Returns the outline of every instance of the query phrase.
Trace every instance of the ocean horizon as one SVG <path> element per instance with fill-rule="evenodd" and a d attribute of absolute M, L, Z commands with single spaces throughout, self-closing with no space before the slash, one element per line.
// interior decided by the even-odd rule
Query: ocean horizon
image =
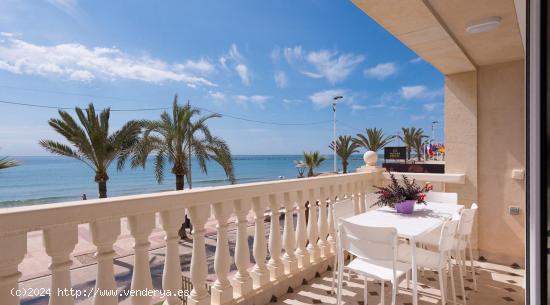
<path fill-rule="evenodd" d="M 94 181 L 94 172 L 80 161 L 60 156 L 19 156 L 14 158 L 21 162 L 20 166 L 0 171 L 0 208 L 72 201 L 81 199 L 84 193 L 88 199 L 98 198 L 97 185 Z M 296 178 L 299 174 L 293 161 L 302 159 L 302 155 L 234 155 L 235 176 L 237 184 L 244 183 Z M 117 171 L 115 165 L 111 166 L 108 173 L 110 178 L 107 185 L 109 197 L 175 190 L 175 177 L 170 171 L 169 165 L 165 167 L 165 179 L 161 185 L 156 182 L 154 174 L 153 160 L 149 159 L 144 170 L 141 168 L 131 169 L 128 163 L 122 171 Z M 214 162 L 207 162 L 207 174 L 201 172 L 195 161 L 192 168 L 193 187 L 219 186 L 229 184 L 221 167 Z M 353 156 L 349 159 L 348 172 L 353 172 L 364 164 L 361 153 Z M 326 155 L 327 159 L 316 171 L 316 173 L 332 171 L 332 156 Z M 185 189 L 189 188 L 186 180 Z M 341 163 L 337 162 L 340 171 Z"/>

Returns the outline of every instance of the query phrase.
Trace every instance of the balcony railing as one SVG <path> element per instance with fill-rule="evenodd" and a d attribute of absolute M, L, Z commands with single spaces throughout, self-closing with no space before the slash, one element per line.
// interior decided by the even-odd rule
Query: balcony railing
<path fill-rule="evenodd" d="M 131 287 L 135 291 L 153 290 L 149 261 L 149 235 L 156 226 L 157 212 L 164 232 L 166 242 L 162 289 L 173 294 L 165 299 L 168 304 L 182 304 L 177 292 L 182 288 L 178 230 L 187 212 L 193 226 L 193 242 L 190 275 L 193 288 L 187 299 L 188 304 L 266 304 L 273 297 L 286 293 L 288 287 L 295 287 L 327 268 L 334 254 L 334 224 L 332 220 L 332 203 L 338 198 L 353 198 L 356 212 L 366 210 L 365 195 L 372 191 L 372 186 L 382 181 L 381 173 L 356 173 L 350 174 L 246 184 L 150 194 L 6 209 L 0 211 L 0 305 L 15 305 L 21 302 L 15 293 L 21 273 L 17 270 L 27 251 L 27 232 L 42 231 L 45 251 L 51 258 L 51 288 L 50 305 L 74 304 L 74 297 L 56 293 L 71 288 L 71 255 L 78 241 L 77 225 L 89 224 L 93 243 L 97 248 L 97 268 L 96 291 L 113 291 L 117 290 L 113 260 L 115 254 L 113 246 L 121 232 L 121 218 L 127 218 L 129 229 L 134 239 L 134 264 Z M 217 221 L 217 235 L 214 262 L 215 280 L 209 293 L 206 286 L 208 272 L 205 244 L 205 223 L 210 219 Z M 228 232 L 229 218 L 236 217 L 237 234 L 234 255 L 237 270 L 230 281 L 229 276 L 231 263 Z M 254 219 L 254 239 L 252 249 L 255 266 L 248 270 L 251 261 L 247 229 L 247 218 L 251 214 Z M 117 305 L 118 297 L 96 294 L 94 304 Z M 150 304 L 152 295 L 136 295 L 130 297 L 133 305 Z M 266 212 L 270 215 L 268 241 L 265 230 Z M 284 213 L 283 232 L 282 237 L 279 218 Z"/>

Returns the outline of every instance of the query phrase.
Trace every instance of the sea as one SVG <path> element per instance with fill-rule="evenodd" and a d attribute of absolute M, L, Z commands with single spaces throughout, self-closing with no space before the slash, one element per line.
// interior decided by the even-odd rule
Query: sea
<path fill-rule="evenodd" d="M 69 158 L 53 156 L 12 157 L 21 162 L 21 166 L 0 170 L 0 208 L 52 203 L 81 200 L 84 193 L 88 199 L 98 198 L 97 185 L 94 181 L 95 173 L 82 162 Z M 237 183 L 244 183 L 296 178 L 298 174 L 294 161 L 303 159 L 302 155 L 234 155 L 234 166 Z M 175 189 L 175 176 L 171 174 L 169 165 L 165 166 L 165 180 L 160 185 L 155 180 L 153 160 L 149 159 L 144 170 L 140 168 L 132 169 L 129 165 L 121 171 L 117 171 L 114 165 L 109 169 L 109 180 L 107 185 L 109 197 L 167 191 Z M 198 167 L 197 162 L 193 162 L 192 173 L 194 187 L 216 186 L 229 184 L 221 167 L 214 162 L 208 162 L 207 167 L 207 173 L 202 173 Z M 353 155 L 349 161 L 348 172 L 352 172 L 363 164 L 362 155 Z M 327 156 L 327 160 L 314 172 L 318 173 L 331 171 L 333 167 L 333 160 L 331 156 Z M 337 164 L 341 171 L 341 163 Z"/>

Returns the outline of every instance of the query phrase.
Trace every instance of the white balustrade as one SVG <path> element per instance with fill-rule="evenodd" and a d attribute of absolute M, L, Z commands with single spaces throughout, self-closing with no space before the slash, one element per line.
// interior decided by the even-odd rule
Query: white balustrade
<path fill-rule="evenodd" d="M 120 219 L 116 218 L 114 219 L 103 219 L 97 220 L 89 224 L 93 242 L 97 249 L 97 275 L 95 287 L 97 292 L 101 291 L 109 293 L 97 293 L 94 299 L 94 305 L 114 305 L 118 304 L 118 298 L 116 294 L 110 293 L 117 290 L 117 286 L 115 281 L 114 266 L 113 260 L 116 254 L 113 249 L 113 245 L 117 239 L 121 232 L 120 223 Z"/>
<path fill-rule="evenodd" d="M 14 293 L 19 289 L 18 281 L 22 274 L 18 270 L 18 266 L 22 261 L 27 250 L 27 233 L 17 233 L 8 235 L 0 236 L 0 262 L 0 296 L 1 304 L 10 305 L 16 305 L 20 304 L 20 299 L 17 293 Z"/>
<path fill-rule="evenodd" d="M 253 286 L 256 289 L 268 284 L 270 280 L 270 273 L 266 265 L 267 249 L 267 245 L 265 235 L 264 213 L 266 209 L 267 199 L 263 196 L 253 197 L 253 209 L 255 217 L 255 229 L 253 249 L 253 253 L 256 263 L 252 270 Z"/>
<path fill-rule="evenodd" d="M 303 191 L 297 191 L 297 204 L 298 212 L 297 219 L 296 238 L 297 248 L 295 252 L 298 260 L 299 267 L 302 268 L 309 266 L 310 260 L 309 253 L 306 248 L 307 242 L 307 236 L 306 213 L 306 207 L 307 203 L 304 197 Z"/>
<path fill-rule="evenodd" d="M 308 244 L 307 249 L 309 253 L 311 263 L 318 263 L 320 260 L 320 251 L 317 243 L 318 239 L 317 209 L 317 198 L 316 194 L 315 189 L 309 189 L 308 192 L 309 209 L 308 226 Z"/>
<path fill-rule="evenodd" d="M 50 305 L 71 305 L 75 304 L 74 296 L 67 292 L 72 288 L 71 282 L 70 269 L 72 262 L 70 256 L 78 240 L 77 224 L 64 224 L 43 230 L 43 241 L 46 252 L 51 258 L 51 263 L 49 268 L 52 272 Z"/>
<path fill-rule="evenodd" d="M 298 264 L 295 253 L 295 247 L 296 243 L 294 233 L 295 235 L 294 226 L 294 213 L 295 197 L 296 199 L 295 193 L 285 193 L 284 196 L 285 220 L 284 222 L 283 241 L 285 252 L 283 256 L 283 261 L 285 273 L 291 273 L 298 269 Z"/>
<path fill-rule="evenodd" d="M 336 195 L 334 186 L 330 186 L 329 189 L 329 198 L 327 210 L 328 210 L 328 234 L 327 241 L 329 245 L 330 253 L 335 255 L 336 251 L 336 235 L 335 237 L 336 232 L 335 229 L 334 216 L 333 211 L 334 213 L 334 208 L 333 206 L 335 202 Z"/>
<path fill-rule="evenodd" d="M 230 303 L 233 298 L 233 288 L 228 278 L 231 262 L 230 257 L 228 233 L 228 220 L 232 212 L 232 205 L 228 202 L 220 202 L 213 204 L 212 211 L 217 221 L 217 233 L 216 250 L 214 260 L 214 270 L 216 274 L 216 280 L 213 285 L 211 291 L 211 296 L 212 304 L 219 305 Z"/>
<path fill-rule="evenodd" d="M 237 271 L 233 279 L 234 295 L 237 297 L 243 296 L 252 290 L 252 279 L 247 269 L 250 262 L 250 257 L 248 244 L 247 217 L 251 207 L 249 200 L 236 200 L 234 203 L 235 209 L 235 213 L 237 217 L 237 237 L 235 249 L 235 263 L 237 267 Z"/>
<path fill-rule="evenodd" d="M 319 215 L 318 219 L 319 235 L 318 244 L 320 252 L 320 256 L 323 258 L 327 257 L 330 251 L 330 246 L 327 240 L 328 231 L 327 214 L 327 195 L 325 191 L 325 187 L 320 189 L 319 206 Z"/>
<path fill-rule="evenodd" d="M 152 290 L 153 288 L 149 262 L 149 252 L 148 252 L 150 244 L 149 240 L 149 236 L 155 226 L 155 214 L 142 214 L 128 217 L 128 225 L 131 233 L 134 238 L 134 264 L 132 277 L 131 290 L 135 292 L 131 297 L 131 301 L 133 305 L 149 305 L 153 296 L 145 292 L 148 290 Z"/>
<path fill-rule="evenodd" d="M 163 272 L 162 285 L 163 289 L 170 294 L 165 301 L 165 305 L 175 305 L 181 303 L 177 293 L 181 288 L 181 280 L 182 274 L 178 241 L 180 239 L 178 232 L 185 217 L 185 209 L 179 209 L 177 210 L 171 210 L 160 212 L 162 226 L 165 232 L 165 240 L 166 244 L 165 255 L 165 260 Z"/>
<path fill-rule="evenodd" d="M 203 206 L 193 206 L 188 209 L 191 222 L 193 226 L 192 234 L 193 238 L 193 244 L 190 270 L 193 287 L 188 299 L 188 304 L 193 305 L 205 305 L 210 304 L 210 296 L 207 291 L 206 282 L 208 271 L 205 244 L 205 225 L 211 210 Z"/>
<path fill-rule="evenodd" d="M 240 301 L 258 303 L 260 299 L 246 299 L 249 295 L 262 292 L 279 293 L 266 288 L 287 276 L 292 276 L 326 261 L 334 250 L 334 237 L 333 205 L 336 199 L 353 198 L 357 211 L 364 211 L 364 197 L 376 180 L 378 173 L 356 173 L 350 174 L 235 185 L 189 190 L 63 203 L 63 205 L 47 205 L 0 210 L 0 304 L 17 305 L 21 299 L 11 292 L 18 289 L 19 269 L 27 250 L 27 232 L 42 230 L 45 251 L 51 258 L 51 305 L 72 305 L 76 302 L 73 296 L 59 292 L 73 288 L 71 280 L 71 255 L 78 241 L 78 224 L 89 224 L 93 244 L 97 250 L 97 275 L 95 283 L 96 291 L 113 291 L 117 289 L 114 264 L 115 253 L 113 247 L 121 232 L 121 219 L 127 218 L 129 231 L 134 239 L 134 261 L 131 288 L 134 292 L 130 298 L 132 305 L 148 305 L 153 301 L 150 292 L 153 286 L 149 261 L 150 237 L 156 225 L 156 215 L 160 216 L 160 222 L 165 238 L 165 255 L 162 278 L 162 289 L 172 292 L 164 301 L 165 305 L 181 304 L 181 299 L 176 296 L 182 286 L 178 231 L 183 221 L 186 209 L 193 225 L 193 243 L 190 270 L 190 276 L 193 287 L 186 304 L 198 305 L 225 305 Z M 205 228 L 210 215 L 216 227 L 213 281 L 210 294 L 207 286 L 208 268 L 205 239 Z M 236 217 L 235 274 L 230 281 L 229 220 L 234 213 Z M 254 217 L 254 237 L 253 252 L 255 264 L 250 273 L 249 224 L 247 218 L 252 210 Z M 95 305 L 114 305 L 118 303 L 118 296 L 98 293 L 93 301 Z M 265 212 L 270 213 L 269 240 L 266 243 Z M 285 211 L 282 236 L 280 224 L 281 208 Z M 270 259 L 266 262 L 269 249 Z"/>
<path fill-rule="evenodd" d="M 270 259 L 268 263 L 268 268 L 270 271 L 270 276 L 271 280 L 275 280 L 284 274 L 284 267 L 281 260 L 281 247 L 280 220 L 279 221 L 280 211 L 280 194 L 273 194 L 269 196 L 269 201 L 271 213 L 270 225 L 269 242 Z"/>

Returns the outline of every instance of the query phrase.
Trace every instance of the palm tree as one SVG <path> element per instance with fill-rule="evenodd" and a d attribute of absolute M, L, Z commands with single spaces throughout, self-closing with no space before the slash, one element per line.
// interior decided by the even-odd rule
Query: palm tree
<path fill-rule="evenodd" d="M 0 169 L 6 169 L 12 167 L 14 167 L 20 165 L 20 164 L 18 161 L 10 159 L 7 157 L 3 157 L 1 158 L 0 159 Z"/>
<path fill-rule="evenodd" d="M 339 136 L 336 142 L 336 154 L 340 157 L 342 164 L 344 174 L 347 173 L 348 160 L 351 155 L 358 152 L 358 144 L 354 142 L 351 136 Z M 334 141 L 329 146 L 330 150 L 334 150 Z"/>
<path fill-rule="evenodd" d="M 229 146 L 223 139 L 212 135 L 207 124 L 208 119 L 222 117 L 218 114 L 205 115 L 193 120 L 195 116 L 200 115 L 200 110 L 189 105 L 179 106 L 177 94 L 173 99 L 172 114 L 165 111 L 161 115 L 160 120 L 149 120 L 141 122 L 144 132 L 143 138 L 137 146 L 132 159 L 132 167 L 145 166 L 147 158 L 152 152 L 156 153 L 154 162 L 156 181 L 161 184 L 164 179 L 164 170 L 165 162 L 168 161 L 172 165 L 171 172 L 176 176 L 176 190 L 184 190 L 184 178 L 189 174 L 190 164 L 190 159 L 195 156 L 202 172 L 207 174 L 207 161 L 213 160 L 222 166 L 228 178 L 232 184 L 235 180 L 232 157 Z"/>
<path fill-rule="evenodd" d="M 402 128 L 403 135 L 398 136 L 405 144 L 407 148 L 407 155 L 410 160 L 411 150 L 414 148 L 417 152 L 417 157 L 420 162 L 420 157 L 421 153 L 418 153 L 422 150 L 421 148 L 422 144 L 422 140 L 426 137 L 422 128 L 410 127 L 407 128 L 403 127 Z"/>
<path fill-rule="evenodd" d="M 110 108 L 103 109 L 98 115 L 92 103 L 84 110 L 76 106 L 75 110 L 80 126 L 77 122 L 70 114 L 62 110 L 58 111 L 60 118 L 52 118 L 47 122 L 54 130 L 65 138 L 70 143 L 69 145 L 45 139 L 39 141 L 40 145 L 51 153 L 76 159 L 82 162 L 92 169 L 95 173 L 95 182 L 98 183 L 99 198 L 107 198 L 107 193 L 108 169 L 113 161 L 117 160 L 117 170 L 122 170 L 127 159 L 133 150 L 134 146 L 138 141 L 141 130 L 139 122 L 135 121 L 130 121 L 125 124 L 119 129 L 109 135 L 109 126 Z"/>
<path fill-rule="evenodd" d="M 326 157 L 322 156 L 321 156 L 319 151 L 314 151 L 316 152 L 305 152 L 303 153 L 304 159 L 304 163 L 307 165 L 308 169 L 308 177 L 310 177 L 314 176 L 314 171 L 313 173 L 314 168 L 315 168 L 319 167 L 322 162 L 326 160 Z"/>
<path fill-rule="evenodd" d="M 144 136 L 136 148 L 132 160 L 132 167 L 145 166 L 148 156 L 152 153 L 156 153 L 154 162 L 156 181 L 161 184 L 164 179 L 164 170 L 165 162 L 168 161 L 172 165 L 171 172 L 176 176 L 176 190 L 184 190 L 184 180 L 186 177 L 191 186 L 191 161 L 194 156 L 197 160 L 200 170 L 207 175 L 207 161 L 213 160 L 223 167 L 226 175 L 231 183 L 235 182 L 233 162 L 229 146 L 223 139 L 212 135 L 206 121 L 222 116 L 218 114 L 214 114 L 193 118 L 200 115 L 200 110 L 189 105 L 178 106 L 178 96 L 175 95 L 172 108 L 172 115 L 165 111 L 161 115 L 160 120 L 150 121 L 141 121 L 144 129 Z M 186 220 L 179 232 L 182 239 L 186 238 L 185 226 L 191 228 L 190 222 L 186 215 Z"/>
<path fill-rule="evenodd" d="M 374 128 L 366 128 L 366 135 L 358 133 L 353 141 L 359 146 L 365 147 L 368 150 L 376 152 L 383 148 L 391 142 L 394 138 L 394 136 L 385 136 L 382 129 Z"/>

